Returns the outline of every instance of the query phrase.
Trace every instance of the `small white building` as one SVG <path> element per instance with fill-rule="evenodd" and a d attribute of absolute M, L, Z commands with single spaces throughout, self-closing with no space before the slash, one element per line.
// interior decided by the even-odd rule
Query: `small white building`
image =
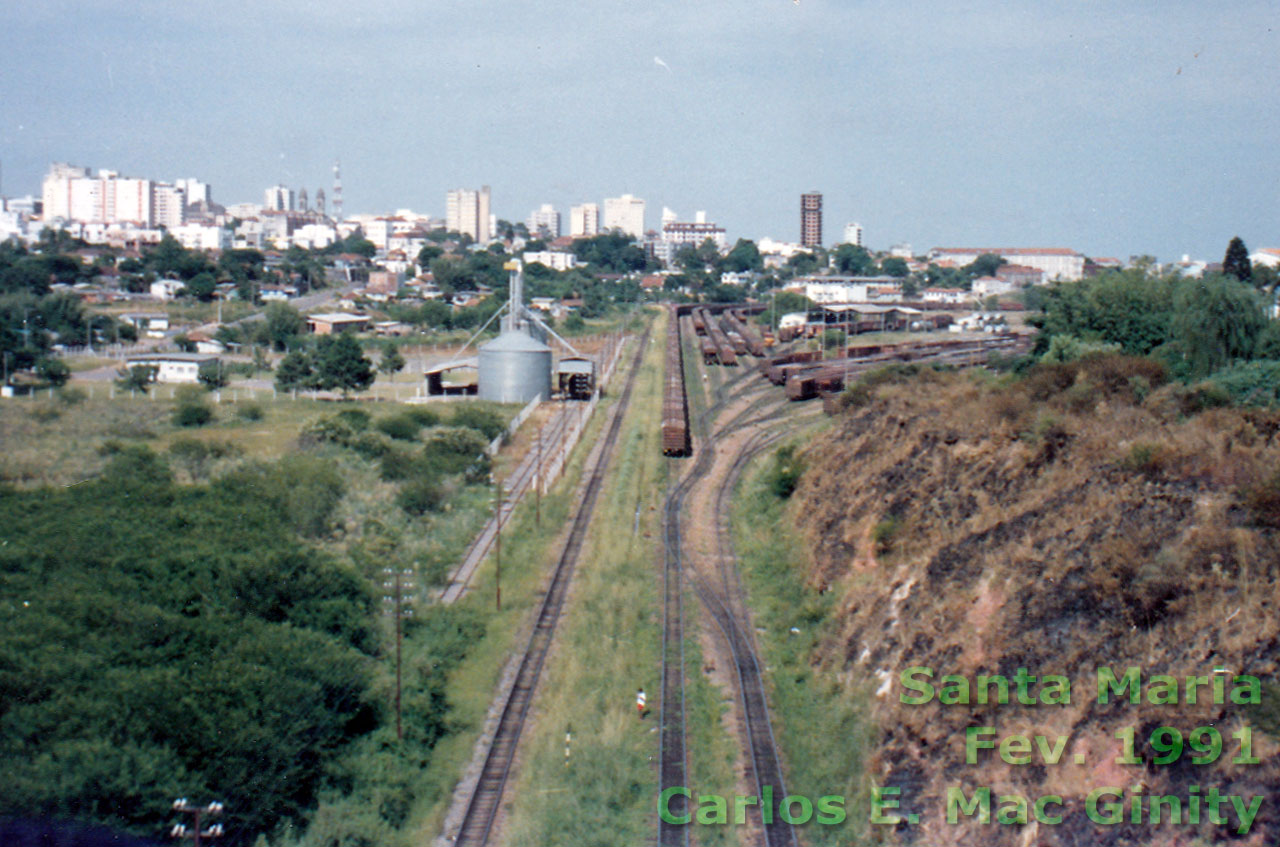
<path fill-rule="evenodd" d="M 564 271 L 576 267 L 578 263 L 576 254 L 565 251 L 531 251 L 522 253 L 522 260 L 526 266 L 536 262 L 556 271 Z"/>
<path fill-rule="evenodd" d="M 126 363 L 128 367 L 141 366 L 151 366 L 157 368 L 154 378 L 155 383 L 197 383 L 199 368 L 206 363 L 218 361 L 218 356 L 204 353 L 153 353 L 128 357 Z"/>
<path fill-rule="evenodd" d="M 177 294 L 185 288 L 185 282 L 181 280 L 169 279 L 163 279 L 153 282 L 150 286 L 150 294 L 152 298 L 163 301 L 169 301 L 174 299 L 179 295 Z"/>
<path fill-rule="evenodd" d="M 972 297 L 971 293 L 959 288 L 931 287 L 924 289 L 921 293 L 921 299 L 927 303 L 936 303 L 950 305 L 957 305 L 967 303 Z"/>
<path fill-rule="evenodd" d="M 1004 295 L 1014 290 L 1016 286 L 1009 281 L 992 276 L 984 276 L 974 280 L 972 284 L 972 292 L 975 297 L 982 298 Z"/>
<path fill-rule="evenodd" d="M 162 338 L 170 328 L 169 317 L 164 313 L 127 313 L 121 315 L 121 320 L 126 321 L 148 337 L 153 338 Z"/>

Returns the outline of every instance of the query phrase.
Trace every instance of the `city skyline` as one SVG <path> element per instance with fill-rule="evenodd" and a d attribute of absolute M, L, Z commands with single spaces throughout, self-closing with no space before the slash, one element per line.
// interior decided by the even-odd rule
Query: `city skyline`
<path fill-rule="evenodd" d="M 671 32 L 663 8 L 606 2 L 587 17 L 571 10 L 499 7 L 493 22 L 479 28 L 475 10 L 392 2 L 378 18 L 331 3 L 143 5 L 125 17 L 112 2 L 56 2 L 19 5 L 0 41 L 10 67 L 1 86 L 0 148 L 6 196 L 36 194 L 51 162 L 63 161 L 161 180 L 192 175 L 212 186 L 217 203 L 254 202 L 268 186 L 329 187 L 333 160 L 342 159 L 347 213 L 380 213 L 405 207 L 442 217 L 445 192 L 460 185 L 493 185 L 495 214 L 515 222 L 546 202 L 561 210 L 630 192 L 653 208 L 706 209 L 731 237 L 799 240 L 796 201 L 805 190 L 822 192 L 829 244 L 845 221 L 861 221 L 868 246 L 998 243 L 1068 246 L 1094 256 L 1151 252 L 1168 261 L 1185 253 L 1215 261 L 1235 234 L 1256 248 L 1280 242 L 1280 163 L 1270 150 L 1277 127 L 1277 38 L 1267 3 L 1242 3 L 1226 14 L 1187 3 L 1139 4 L 1122 13 L 989 3 L 921 16 L 881 3 L 714 2 L 680 13 L 687 26 Z"/>

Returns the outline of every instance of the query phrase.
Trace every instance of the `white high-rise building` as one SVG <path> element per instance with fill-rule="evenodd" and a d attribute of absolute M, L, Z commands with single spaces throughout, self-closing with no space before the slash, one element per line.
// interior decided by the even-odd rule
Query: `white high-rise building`
<path fill-rule="evenodd" d="M 585 203 L 580 205 L 572 206 L 570 212 L 570 236 L 593 236 L 598 234 L 600 226 L 600 210 L 598 204 L 592 203 Z"/>
<path fill-rule="evenodd" d="M 540 237 L 559 238 L 561 229 L 561 220 L 560 213 L 550 204 L 542 204 L 540 208 L 530 213 L 526 221 L 526 225 L 531 237 Z"/>
<path fill-rule="evenodd" d="M 162 183 L 155 183 L 153 191 L 153 225 L 174 229 L 182 226 L 186 220 L 185 212 L 186 204 L 185 196 L 182 190 L 173 185 Z"/>
<path fill-rule="evenodd" d="M 644 223 L 645 201 L 630 194 L 625 194 L 620 197 L 605 199 L 602 227 L 605 230 L 617 229 L 638 239 L 644 237 Z"/>
<path fill-rule="evenodd" d="M 293 211 L 295 207 L 295 192 L 284 185 L 277 185 L 265 190 L 264 195 L 264 209 L 272 211 Z"/>
<path fill-rule="evenodd" d="M 865 246 L 863 242 L 863 228 L 861 224 L 856 222 L 850 222 L 844 226 L 843 243 L 851 244 L 859 246 Z"/>
<path fill-rule="evenodd" d="M 71 184 L 73 180 L 88 178 L 88 169 L 63 163 L 53 163 L 43 182 L 42 189 L 43 213 L 45 220 L 52 220 L 56 218 L 71 219 Z"/>
<path fill-rule="evenodd" d="M 194 178 L 175 179 L 174 186 L 184 191 L 185 200 L 188 205 L 194 205 L 198 203 L 211 204 L 211 190 L 209 185 Z"/>
<path fill-rule="evenodd" d="M 446 229 L 471 236 L 478 244 L 487 244 L 491 239 L 490 188 L 486 184 L 479 191 L 468 189 L 455 189 L 446 193 Z"/>

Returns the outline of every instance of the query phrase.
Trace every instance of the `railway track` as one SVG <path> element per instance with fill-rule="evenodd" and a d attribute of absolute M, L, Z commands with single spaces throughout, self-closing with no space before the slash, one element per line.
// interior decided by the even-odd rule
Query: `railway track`
<path fill-rule="evenodd" d="M 692 468 L 670 491 L 664 504 L 664 602 L 660 790 L 688 785 L 684 719 L 683 588 L 685 565 L 682 553 L 681 518 L 689 492 L 708 475 L 715 462 L 718 442 L 730 433 L 783 418 L 789 405 L 780 396 L 763 410 L 753 403 L 717 426 L 717 420 L 731 403 L 767 387 L 761 382 L 740 391 L 739 386 L 759 369 L 752 368 L 719 385 L 715 391 L 715 401 L 698 419 L 698 430 L 706 434 L 700 441 Z M 786 792 L 755 646 L 752 640 L 726 527 L 717 528 L 717 580 L 691 569 L 692 583 L 702 605 L 716 623 L 732 656 L 743 715 L 746 755 L 759 797 L 771 792 L 774 798 L 768 822 L 760 821 L 766 847 L 795 847 L 795 831 L 778 815 L 778 805 Z M 752 455 L 774 442 L 782 433 L 756 432 L 746 444 L 730 471 L 734 481 Z M 689 827 L 658 819 L 658 847 L 682 847 L 689 843 Z M 676 793 L 667 807 L 675 820 L 688 813 L 686 798 Z M 729 497 L 724 486 L 716 499 L 716 515 L 727 516 Z"/>
<path fill-rule="evenodd" d="M 594 466 L 590 470 L 583 497 L 538 613 L 522 659 L 465 815 L 454 840 L 454 845 L 474 847 L 487 844 L 496 818 L 524 725 L 567 593 L 572 576 L 620 427 L 648 344 L 650 332 L 647 327 L 639 341 L 632 366 Z"/>

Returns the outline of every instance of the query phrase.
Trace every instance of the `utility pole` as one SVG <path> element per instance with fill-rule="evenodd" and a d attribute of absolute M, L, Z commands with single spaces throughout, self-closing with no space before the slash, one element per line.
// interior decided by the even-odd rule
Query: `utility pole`
<path fill-rule="evenodd" d="M 492 476 L 495 494 L 495 609 L 501 612 L 501 541 L 502 519 L 502 496 L 501 485 L 496 475 Z"/>
<path fill-rule="evenodd" d="M 383 567 L 384 588 L 392 593 L 383 597 L 384 614 L 394 618 L 395 644 L 395 664 L 396 682 L 394 698 L 397 740 L 403 740 L 401 699 L 402 689 L 402 622 L 405 618 L 412 617 L 412 596 L 405 596 L 414 589 L 412 570 L 389 567 Z"/>
<path fill-rule="evenodd" d="M 542 449 L 543 429 L 539 428 L 537 436 L 536 449 L 536 461 L 534 475 L 535 505 L 535 526 L 540 529 L 540 510 L 541 490 L 542 482 L 541 478 L 542 468 Z"/>
<path fill-rule="evenodd" d="M 190 804 L 186 798 L 179 798 L 173 802 L 172 809 L 180 814 L 193 816 L 193 824 L 189 831 L 184 823 L 176 823 L 169 832 L 170 837 L 177 839 L 191 839 L 196 847 L 200 847 L 202 839 L 212 839 L 220 837 L 224 834 L 223 826 L 220 822 L 205 829 L 201 830 L 201 815 L 216 816 L 223 814 L 224 807 L 221 802 L 214 801 L 205 806 L 197 806 Z"/>

